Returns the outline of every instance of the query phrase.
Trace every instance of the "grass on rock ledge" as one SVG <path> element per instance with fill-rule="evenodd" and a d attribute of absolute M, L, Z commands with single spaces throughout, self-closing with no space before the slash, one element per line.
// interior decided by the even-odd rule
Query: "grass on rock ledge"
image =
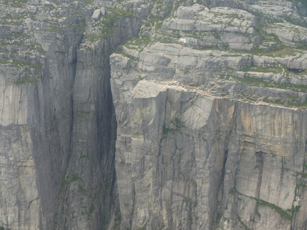
<path fill-rule="evenodd" d="M 129 18 L 134 17 L 133 13 L 130 12 L 123 9 L 117 8 L 106 8 L 107 12 L 108 13 L 103 16 L 102 16 L 100 20 L 94 25 L 94 27 L 98 27 L 100 29 L 100 33 L 98 34 L 89 34 L 84 37 L 92 42 L 99 40 L 101 40 L 107 38 L 114 30 L 114 29 L 118 27 L 118 22 L 119 24 L 120 17 L 124 17 Z"/>

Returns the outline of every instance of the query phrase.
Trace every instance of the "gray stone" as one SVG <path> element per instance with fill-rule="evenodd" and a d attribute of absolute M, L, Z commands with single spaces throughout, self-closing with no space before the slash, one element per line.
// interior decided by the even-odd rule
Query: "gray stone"
<path fill-rule="evenodd" d="M 102 16 L 106 14 L 106 11 L 104 7 L 103 6 L 100 10 Z"/>
<path fill-rule="evenodd" d="M 307 74 L 307 52 L 301 48 L 306 42 L 305 26 L 296 26 L 292 22 L 303 25 L 302 5 L 286 1 L 203 1 L 203 5 L 163 1 L 146 2 L 139 0 L 125 2 L 105 1 L 32 1 L 27 3 L 12 1 L 0 5 L 0 172 L 0 229 L 22 230 L 29 229 L 39 230 L 66 229 L 86 230 L 115 229 L 184 229 L 188 230 L 219 229 L 287 229 L 300 230 L 306 228 L 307 205 L 306 156 L 306 123 Z M 119 8 L 108 11 L 113 15 L 97 22 L 108 8 Z M 97 20 L 91 18 L 94 9 L 99 12 Z M 259 18 L 258 9 L 263 13 Z M 117 50 L 119 43 L 124 45 Z"/>
<path fill-rule="evenodd" d="M 94 10 L 94 11 L 92 15 L 92 19 L 96 20 L 96 21 L 100 19 L 101 13 L 101 9 L 98 9 Z"/>
<path fill-rule="evenodd" d="M 255 17 L 251 14 L 242 10 L 220 7 L 209 9 L 195 3 L 192 7 L 179 7 L 175 14 L 175 16 L 164 21 L 162 28 L 166 30 L 175 30 L 189 32 L 195 31 L 210 33 L 213 35 L 205 36 L 212 40 L 206 44 L 215 45 L 221 43 L 228 44 L 229 48 L 234 49 L 252 50 L 258 42 L 250 40 L 253 38 L 250 36 L 255 35 L 254 25 L 255 27 Z M 214 37 L 214 43 L 211 38 L 214 34 L 219 34 L 219 40 Z"/>

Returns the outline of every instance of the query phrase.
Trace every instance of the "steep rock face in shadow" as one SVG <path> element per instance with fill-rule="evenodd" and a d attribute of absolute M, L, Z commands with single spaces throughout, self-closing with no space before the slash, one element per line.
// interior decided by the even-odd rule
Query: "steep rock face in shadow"
<path fill-rule="evenodd" d="M 108 58 L 118 45 L 137 34 L 138 28 L 138 21 L 134 19 L 128 19 L 122 18 L 118 29 L 107 39 L 99 41 L 89 48 L 86 44 L 80 44 L 81 40 L 72 46 L 59 53 L 55 60 L 51 57 L 47 57 L 48 63 L 56 63 L 54 67 L 48 64 L 49 72 L 58 72 L 59 83 L 53 74 L 52 80 L 47 79 L 36 102 L 46 98 L 44 102 L 35 104 L 46 111 L 40 111 L 36 114 L 51 114 L 46 118 L 51 120 L 50 127 L 44 128 L 51 131 L 40 131 L 42 137 L 37 139 L 39 131 L 34 128 L 33 132 L 34 146 L 38 168 L 39 190 L 41 195 L 42 220 L 47 222 L 42 224 L 41 229 L 100 229 L 115 224 L 116 216 L 120 216 L 117 199 L 114 162 L 114 151 L 116 127 L 111 93 L 109 83 L 109 63 Z M 70 51 L 74 53 L 71 60 L 64 56 Z M 47 92 L 52 92 L 54 96 L 49 96 Z M 67 66 L 71 66 L 71 71 L 67 70 Z M 68 147 L 62 147 L 61 142 Z"/>
<path fill-rule="evenodd" d="M 122 18 L 119 26 L 111 36 L 105 40 L 99 41 L 89 48 L 87 44 L 82 44 L 79 48 L 77 56 L 78 60 L 76 64 L 76 75 L 72 92 L 73 98 L 73 110 L 72 151 L 64 179 L 68 183 L 64 191 L 60 190 L 58 213 L 57 211 L 58 225 L 58 229 L 97 229 L 106 228 L 111 222 L 111 226 L 118 224 L 120 213 L 118 202 L 114 161 L 116 130 L 116 124 L 109 79 L 110 73 L 109 60 L 109 56 L 119 44 L 123 43 L 128 39 L 136 35 L 139 29 L 138 20 Z"/>
<path fill-rule="evenodd" d="M 2 112 L 1 119 L 1 137 L 3 144 L 1 155 L 2 162 L 1 177 L 2 184 L 1 189 L 0 227 L 7 229 L 101 229 L 119 226 L 120 216 L 118 204 L 115 169 L 114 164 L 116 125 L 109 78 L 110 78 L 109 56 L 119 45 L 137 35 L 140 25 L 139 18 L 108 11 L 114 28 L 102 37 L 91 41 L 85 35 L 96 34 L 92 31 L 85 33 L 96 21 L 90 18 L 93 6 L 89 5 L 60 2 L 38 3 L 32 1 L 27 4 L 21 3 L 1 3 L 1 13 L 3 24 L 1 31 L 1 41 L 4 45 L 1 49 Z M 18 33 L 23 33 L 23 36 L 17 36 Z"/>
<path fill-rule="evenodd" d="M 77 57 L 77 50 L 82 40 L 81 36 L 75 38 L 74 34 L 70 34 L 60 48 L 51 43 L 47 50 L 45 66 L 41 78 L 42 78 L 35 90 L 26 95 L 33 104 L 28 108 L 31 112 L 30 122 L 32 141 L 33 139 L 33 154 L 37 166 L 36 171 L 38 182 L 38 186 L 39 196 L 41 203 L 40 229 L 51 229 L 53 225 L 53 216 L 57 207 L 57 199 L 63 177 L 71 154 L 73 122 L 73 97 L 72 93 L 74 82 Z M 42 44 L 45 41 L 41 40 Z"/>

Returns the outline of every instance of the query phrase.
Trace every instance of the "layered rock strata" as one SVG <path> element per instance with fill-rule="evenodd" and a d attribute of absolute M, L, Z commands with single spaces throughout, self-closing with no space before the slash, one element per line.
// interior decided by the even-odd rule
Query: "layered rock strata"
<path fill-rule="evenodd" d="M 116 167 L 120 205 L 124 226 L 133 229 L 145 227 L 151 229 L 210 229 L 214 228 L 221 229 L 290 229 L 304 229 L 306 224 L 305 189 L 306 177 L 305 173 L 306 141 L 305 112 L 280 107 L 231 101 L 202 92 L 184 87 L 174 80 L 155 80 L 156 76 L 146 74 L 146 80 L 140 80 L 128 58 L 113 54 L 111 60 L 112 76 L 111 83 L 117 118 Z"/>
<path fill-rule="evenodd" d="M 116 161 L 116 168 L 120 207 L 123 227 L 137 229 L 306 229 L 306 163 L 306 117 L 306 61 L 304 49 L 298 49 L 305 41 L 304 32 L 305 28 L 288 22 L 263 25 L 252 12 L 222 7 L 208 8 L 196 4 L 192 6 L 179 7 L 174 16 L 167 19 L 155 30 L 153 38 L 144 36 L 127 42 L 119 51 L 111 56 L 111 84 L 117 122 Z M 265 50 L 263 47 L 274 43 L 278 45 Z M 234 44 L 224 38 L 228 36 L 233 37 Z M 249 36 L 249 40 L 239 39 L 240 36 Z M 211 35 L 211 43 L 205 43 Z M 213 36 L 219 35 L 220 41 Z M 148 33 L 145 28 L 141 33 Z"/>
<path fill-rule="evenodd" d="M 306 171 L 305 157 L 306 137 L 305 133 L 306 85 L 306 7 L 304 2 L 274 1 L 207 0 L 201 1 L 128 1 L 120 2 L 89 0 L 74 1 L 70 0 L 0 0 L 0 76 L 1 86 L 0 141 L 0 229 L 20 230 L 37 229 L 277 229 L 306 229 L 306 207 L 305 203 Z"/>

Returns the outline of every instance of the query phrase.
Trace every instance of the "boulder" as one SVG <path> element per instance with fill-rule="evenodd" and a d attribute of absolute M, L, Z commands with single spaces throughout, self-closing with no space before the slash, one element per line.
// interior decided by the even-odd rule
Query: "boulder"
<path fill-rule="evenodd" d="M 92 19 L 94 19 L 96 21 L 100 19 L 101 13 L 101 9 L 98 9 L 94 10 L 94 11 L 92 15 Z"/>

